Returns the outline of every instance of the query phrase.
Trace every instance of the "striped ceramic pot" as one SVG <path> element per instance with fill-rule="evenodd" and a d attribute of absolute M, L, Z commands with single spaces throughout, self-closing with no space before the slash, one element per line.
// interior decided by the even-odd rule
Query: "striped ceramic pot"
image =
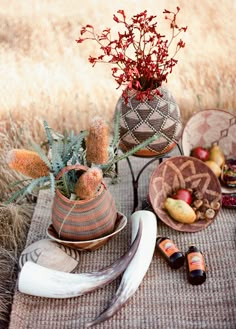
<path fill-rule="evenodd" d="M 121 111 L 120 128 L 120 146 L 121 150 L 126 151 L 131 149 L 155 134 L 159 134 L 159 137 L 145 148 L 134 154 L 137 156 L 154 156 L 168 153 L 178 142 L 182 132 L 182 127 L 179 108 L 175 100 L 170 91 L 160 86 L 159 89 L 161 96 L 157 95 L 153 95 L 153 99 L 142 101 L 136 99 L 136 91 L 132 89 L 129 93 L 128 102 L 125 102 L 122 96 L 119 99 L 116 105 L 116 110 Z"/>
<path fill-rule="evenodd" d="M 117 216 L 117 211 L 114 199 L 104 182 L 102 182 L 101 186 L 95 198 L 84 200 L 71 200 L 66 197 L 58 190 L 56 191 L 52 207 L 52 224 L 60 239 L 75 241 L 83 241 L 90 240 L 102 237 L 113 232 Z M 68 166 L 61 171 L 57 177 L 58 180 L 66 171 L 73 169 L 85 171 L 89 168 L 79 165 L 75 166 Z"/>

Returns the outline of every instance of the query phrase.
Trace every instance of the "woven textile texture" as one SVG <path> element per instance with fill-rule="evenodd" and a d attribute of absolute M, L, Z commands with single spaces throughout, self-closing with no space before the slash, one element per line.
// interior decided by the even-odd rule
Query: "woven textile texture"
<path fill-rule="evenodd" d="M 158 89 L 162 96 L 156 95 L 155 94 L 151 100 L 146 100 L 142 102 L 136 99 L 136 92 L 130 95 L 128 104 L 127 105 L 122 97 L 119 98 L 116 108 L 122 112 L 120 123 L 121 143 L 124 147 L 121 149 L 130 149 L 155 134 L 159 135 L 159 138 L 137 153 L 141 155 L 149 155 L 163 154 L 172 149 L 181 136 L 182 126 L 179 107 L 170 91 L 162 87 Z"/>
<path fill-rule="evenodd" d="M 186 252 L 190 244 L 194 244 L 203 252 L 207 266 L 207 278 L 205 283 L 199 286 L 193 286 L 188 283 L 186 270 L 185 266 L 177 270 L 172 270 L 159 254 L 155 253 L 148 271 L 140 287 L 116 315 L 109 320 L 95 327 L 97 328 L 110 329 L 202 329 L 232 329 L 236 327 L 236 286 L 235 277 L 236 259 L 235 254 L 236 210 L 222 208 L 213 223 L 204 230 L 196 233 L 187 233 L 175 231 L 158 220 L 158 235 L 170 237 L 182 251 Z M 83 296 L 69 299 L 50 299 L 30 296 L 20 293 L 16 290 L 12 307 L 10 329 L 72 329 L 85 328 L 85 324 L 95 318 L 106 307 L 113 296 L 120 282 L 120 277 L 113 282 L 103 288 Z M 90 252 L 82 252 L 77 272 L 86 272 L 99 269 L 111 263 L 126 251 L 129 246 L 131 237 L 131 228 L 129 221 L 126 228 L 100 249 Z M 46 237 L 46 231 L 50 221 L 51 206 L 52 202 L 49 193 L 44 191 L 40 193 L 27 240 L 27 246 L 33 242 Z M 126 214 L 128 220 L 133 208 L 132 180 L 126 160 L 119 162 L 120 183 L 110 186 L 111 191 L 115 197 L 118 210 Z M 143 171 L 139 183 L 139 200 L 146 197 L 148 189 L 149 177 L 159 162 L 154 162 Z M 138 172 L 147 159 L 132 157 L 131 161 L 136 173 Z"/>

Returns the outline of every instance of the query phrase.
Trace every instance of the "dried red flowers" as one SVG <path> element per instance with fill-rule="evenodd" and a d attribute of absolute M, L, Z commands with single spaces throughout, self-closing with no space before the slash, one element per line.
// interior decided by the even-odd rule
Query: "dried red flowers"
<path fill-rule="evenodd" d="M 112 39 L 110 28 L 104 29 L 101 34 L 97 34 L 92 25 L 87 25 L 81 28 L 81 36 L 76 43 L 81 43 L 87 40 L 91 40 L 95 41 L 99 44 L 102 54 L 97 57 L 89 56 L 89 61 L 94 66 L 97 62 L 102 62 L 114 64 L 111 69 L 113 77 L 118 84 L 118 88 L 122 85 L 126 86 L 123 92 L 123 97 L 127 100 L 129 90 L 133 89 L 137 90 L 136 99 L 143 100 L 146 98 L 150 99 L 154 89 L 154 94 L 159 94 L 157 87 L 161 86 L 162 82 L 167 80 L 167 76 L 171 73 L 173 68 L 177 63 L 175 56 L 179 50 L 185 46 L 185 44 L 182 39 L 178 39 L 173 55 L 169 56 L 169 48 L 176 37 L 182 32 L 186 32 L 187 27 L 178 27 L 176 17 L 181 8 L 177 7 L 175 12 L 164 10 L 165 19 L 170 20 L 171 37 L 169 41 L 166 37 L 157 31 L 157 22 L 155 20 L 157 16 L 148 16 L 146 10 L 138 14 L 131 17 L 131 21 L 128 23 L 124 10 L 119 10 L 112 20 L 121 25 L 122 32 L 118 32 L 117 39 Z"/>

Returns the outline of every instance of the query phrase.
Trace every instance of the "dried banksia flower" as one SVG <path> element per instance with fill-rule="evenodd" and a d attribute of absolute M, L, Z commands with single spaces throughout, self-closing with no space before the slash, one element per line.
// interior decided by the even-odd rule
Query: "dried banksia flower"
<path fill-rule="evenodd" d="M 109 128 L 108 126 L 102 118 L 95 118 L 91 123 L 89 129 L 89 133 L 87 137 L 86 144 L 86 156 L 88 164 L 106 164 L 108 161 L 109 134 Z"/>
<path fill-rule="evenodd" d="M 11 169 L 13 169 L 26 176 L 33 178 L 37 178 L 49 175 L 49 170 L 48 166 L 47 166 L 36 152 L 31 151 L 23 149 L 12 149 L 12 150 L 8 152 L 6 159 L 7 163 Z"/>
<path fill-rule="evenodd" d="M 97 168 L 90 168 L 80 176 L 75 186 L 75 194 L 81 199 L 89 199 L 95 196 L 103 178 L 103 174 L 101 169 Z"/>

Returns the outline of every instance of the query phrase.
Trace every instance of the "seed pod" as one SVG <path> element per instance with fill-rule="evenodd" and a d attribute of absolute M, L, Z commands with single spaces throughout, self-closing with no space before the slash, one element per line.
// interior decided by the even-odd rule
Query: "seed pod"
<path fill-rule="evenodd" d="M 203 199 L 203 206 L 207 208 L 210 208 L 210 205 L 208 199 Z"/>
<path fill-rule="evenodd" d="M 220 202 L 213 200 L 210 204 L 210 205 L 213 210 L 218 210 L 220 207 Z"/>
<path fill-rule="evenodd" d="M 201 211 L 197 210 L 196 213 L 196 220 L 202 220 L 203 219 L 204 221 L 205 217 L 205 213 Z"/>
<path fill-rule="evenodd" d="M 200 208 L 203 204 L 203 201 L 198 199 L 194 201 L 193 204 L 196 209 Z"/>
<path fill-rule="evenodd" d="M 215 215 L 215 211 L 212 209 L 210 208 L 206 210 L 205 214 L 205 218 L 208 219 L 213 219 Z"/>

